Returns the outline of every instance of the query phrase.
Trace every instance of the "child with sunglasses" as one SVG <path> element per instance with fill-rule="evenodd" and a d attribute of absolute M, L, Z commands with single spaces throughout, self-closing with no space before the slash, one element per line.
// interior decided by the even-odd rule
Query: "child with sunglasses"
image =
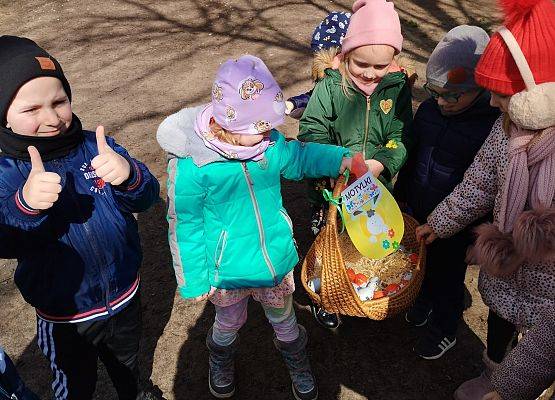
<path fill-rule="evenodd" d="M 399 176 L 395 189 L 397 200 L 406 205 L 409 212 L 420 222 L 424 222 L 433 209 L 462 181 L 464 173 L 470 165 L 499 115 L 499 111 L 489 105 L 489 94 L 477 86 L 474 80 L 474 69 L 489 39 L 487 33 L 479 27 L 462 25 L 449 31 L 432 52 L 427 65 L 425 90 L 431 97 L 421 104 L 414 118 L 413 131 L 415 146 Z M 414 306 L 406 315 L 407 322 L 414 326 L 425 326 L 414 348 L 415 352 L 424 359 L 437 359 L 455 345 L 457 326 L 464 309 L 464 281 L 467 265 L 465 261 L 466 248 L 471 244 L 469 229 L 453 237 L 435 241 L 428 249 L 426 273 L 421 292 Z"/>

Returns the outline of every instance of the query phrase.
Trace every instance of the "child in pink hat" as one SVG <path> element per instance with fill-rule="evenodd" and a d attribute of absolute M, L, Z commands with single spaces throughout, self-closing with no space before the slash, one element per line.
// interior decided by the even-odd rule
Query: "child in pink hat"
<path fill-rule="evenodd" d="M 238 331 L 247 320 L 247 303 L 251 297 L 262 305 L 266 316 L 274 329 L 274 343 L 282 355 L 290 373 L 293 393 L 297 400 L 315 400 L 319 394 L 306 352 L 307 332 L 297 322 L 291 297 L 295 287 L 292 270 L 299 260 L 293 237 L 292 223 L 282 204 L 280 177 L 296 180 L 326 176 L 336 177 L 350 165 L 349 151 L 343 147 L 287 141 L 275 128 L 284 122 L 285 106 L 281 89 L 262 60 L 252 56 L 244 56 L 236 60 L 228 60 L 219 69 L 212 87 L 212 102 L 198 107 L 183 110 L 167 118 L 158 129 L 158 141 L 169 154 L 168 205 L 169 237 L 177 283 L 181 297 L 198 301 L 209 299 L 216 307 L 215 321 L 206 338 L 209 355 L 209 389 L 216 398 L 226 398 L 235 394 L 234 357 L 238 347 Z"/>
<path fill-rule="evenodd" d="M 392 180 L 406 161 L 412 120 L 412 109 L 410 83 L 406 73 L 402 71 L 394 58 L 401 52 L 403 39 L 398 15 L 392 2 L 381 0 L 358 0 L 354 4 L 349 26 L 339 54 L 329 53 L 326 62 L 320 62 L 325 77 L 316 84 L 314 91 L 300 121 L 299 141 L 340 144 L 355 152 L 363 153 L 368 167 L 388 188 L 392 189 Z M 325 222 L 321 184 L 309 190 L 309 199 L 313 207 L 312 225 L 316 234 Z M 323 327 L 336 328 L 339 324 L 339 318 L 320 309 L 313 309 L 316 319 Z"/>

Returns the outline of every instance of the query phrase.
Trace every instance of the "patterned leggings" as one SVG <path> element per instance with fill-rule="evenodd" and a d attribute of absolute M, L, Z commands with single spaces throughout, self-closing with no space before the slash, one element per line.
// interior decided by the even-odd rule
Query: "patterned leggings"
<path fill-rule="evenodd" d="M 216 315 L 213 327 L 213 339 L 215 343 L 221 346 L 229 346 L 236 338 L 239 330 L 247 320 L 247 308 L 249 295 L 237 303 L 226 307 L 216 306 Z M 285 296 L 285 303 L 283 308 L 274 308 L 261 304 L 264 310 L 266 316 L 273 328 L 278 340 L 285 342 L 291 342 L 297 339 L 299 335 L 299 330 L 293 306 L 293 299 L 292 295 Z"/>

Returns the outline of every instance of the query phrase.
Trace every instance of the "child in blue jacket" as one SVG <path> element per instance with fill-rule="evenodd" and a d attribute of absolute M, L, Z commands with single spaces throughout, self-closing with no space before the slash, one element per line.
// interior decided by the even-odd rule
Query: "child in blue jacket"
<path fill-rule="evenodd" d="M 83 130 L 79 118 L 72 113 L 70 86 L 58 62 L 30 39 L 3 35 L 0 39 L 0 135 L 0 223 L 12 229 L 13 254 L 19 260 L 14 280 L 26 301 L 36 308 L 38 345 L 50 363 L 53 374 L 52 388 L 56 399 L 91 399 L 96 385 L 97 358 L 104 363 L 121 399 L 136 399 L 138 395 L 138 375 L 137 356 L 141 331 L 140 306 L 138 293 L 140 279 L 138 270 L 142 259 L 137 224 L 133 214 L 148 209 L 159 198 L 159 185 L 146 166 L 134 159 L 99 127 L 95 133 Z"/>
<path fill-rule="evenodd" d="M 4 351 L 4 350 L 0 345 L 0 400 L 40 400 L 29 388 L 28 390 L 18 373 L 12 361 Z"/>

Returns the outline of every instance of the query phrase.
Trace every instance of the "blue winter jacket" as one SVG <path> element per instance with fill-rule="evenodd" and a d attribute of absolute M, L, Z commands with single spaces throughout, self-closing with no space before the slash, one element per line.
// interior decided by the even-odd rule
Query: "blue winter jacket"
<path fill-rule="evenodd" d="M 0 233 L 10 236 L 7 242 L 14 247 L 6 250 L 3 245 L 2 253 L 19 259 L 15 275 L 15 282 L 26 301 L 35 307 L 39 316 L 44 319 L 56 322 L 75 322 L 107 317 L 116 313 L 130 300 L 138 289 L 139 279 L 138 271 L 142 258 L 137 223 L 132 213 L 144 211 L 159 198 L 159 183 L 145 165 L 131 158 L 125 149 L 117 144 L 112 138 L 107 138 L 107 143 L 130 162 L 132 172 L 130 178 L 120 186 L 112 186 L 99 179 L 91 165 L 92 159 L 98 154 L 95 133 L 85 132 L 85 140 L 67 156 L 43 163 L 46 170 L 61 175 L 62 190 L 57 201 L 52 208 L 39 212 L 28 207 L 21 196 L 22 190 L 30 171 L 31 163 L 7 157 L 0 157 L 0 222 L 8 227 L 0 228 Z"/>
<path fill-rule="evenodd" d="M 413 125 L 414 147 L 406 164 L 401 171 L 395 187 L 395 194 L 398 201 L 402 201 L 406 203 L 417 220 L 424 224 L 427 217 L 442 200 L 461 182 L 465 172 L 473 161 L 476 154 L 489 134 L 494 123 L 499 116 L 499 110 L 489 105 L 489 93 L 484 93 L 471 108 L 460 114 L 451 116 L 442 115 L 436 100 L 430 98 L 422 103 L 415 115 Z"/>

